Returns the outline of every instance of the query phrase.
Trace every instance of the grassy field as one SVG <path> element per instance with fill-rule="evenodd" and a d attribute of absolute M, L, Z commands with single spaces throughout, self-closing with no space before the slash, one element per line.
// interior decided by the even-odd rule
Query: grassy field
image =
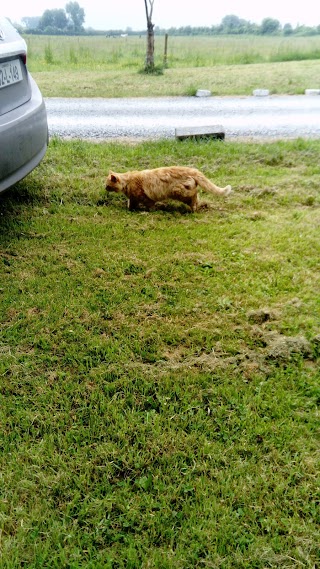
<path fill-rule="evenodd" d="M 287 38 L 283 37 L 193 37 L 187 38 L 169 37 L 168 48 L 168 68 L 159 76 L 147 76 L 139 74 L 144 65 L 146 45 L 144 37 L 111 38 L 99 37 L 68 37 L 26 36 L 28 47 L 28 67 L 40 86 L 44 96 L 83 96 L 104 97 L 164 95 L 193 95 L 199 87 L 209 89 L 216 95 L 251 95 L 253 88 L 266 87 L 273 93 L 286 94 L 301 94 L 308 88 L 320 88 L 320 35 L 306 38 L 296 37 Z M 163 65 L 164 37 L 156 37 L 155 63 L 159 66 Z"/>
<path fill-rule="evenodd" d="M 320 59 L 320 34 L 316 36 L 305 37 L 293 36 L 289 37 L 265 36 L 243 36 L 181 37 L 169 36 L 168 43 L 168 66 L 176 68 L 185 67 L 211 67 L 217 65 L 227 65 Z M 99 36 L 70 37 L 66 36 L 37 36 L 25 35 L 28 46 L 29 62 L 33 71 L 43 71 L 48 64 L 63 69 L 67 67 L 92 70 L 101 68 L 106 69 L 138 69 L 143 67 L 146 50 L 146 37 L 129 36 L 124 38 L 118 37 L 114 38 Z M 164 36 L 155 36 L 155 56 L 156 64 L 162 64 L 164 51 Z"/>
<path fill-rule="evenodd" d="M 85 569 L 315 568 L 319 562 L 319 446 L 316 436 L 318 427 L 320 334 L 319 329 L 320 141 L 299 141 L 256 144 L 201 142 L 150 142 L 131 145 L 52 141 L 43 163 L 24 181 L 1 198 L 0 266 L 1 474 L 1 569 L 28 568 Z M 235 192 L 226 199 L 203 195 L 203 210 L 192 215 L 182 204 L 169 204 L 151 212 L 127 212 L 124 196 L 105 196 L 104 179 L 109 169 L 122 170 L 172 164 L 196 165 L 221 186 L 231 182 Z"/>

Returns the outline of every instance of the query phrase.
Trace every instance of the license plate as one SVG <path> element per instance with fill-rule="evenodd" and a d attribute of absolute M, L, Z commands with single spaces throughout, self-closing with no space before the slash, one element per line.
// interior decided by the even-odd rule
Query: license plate
<path fill-rule="evenodd" d="M 21 64 L 19 59 L 14 60 L 3 63 L 0 63 L 0 89 L 9 86 L 18 82 L 22 81 L 23 77 L 21 68 Z"/>

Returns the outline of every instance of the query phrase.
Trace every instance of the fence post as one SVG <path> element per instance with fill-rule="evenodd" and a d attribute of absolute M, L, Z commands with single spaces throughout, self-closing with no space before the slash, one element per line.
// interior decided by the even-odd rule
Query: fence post
<path fill-rule="evenodd" d="M 168 35 L 166 32 L 165 37 L 164 54 L 163 62 L 163 66 L 166 67 L 167 67 L 167 55 L 168 39 Z"/>

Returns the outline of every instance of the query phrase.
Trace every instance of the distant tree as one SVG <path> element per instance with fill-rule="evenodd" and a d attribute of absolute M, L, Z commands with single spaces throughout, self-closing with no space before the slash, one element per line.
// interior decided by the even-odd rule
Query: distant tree
<path fill-rule="evenodd" d="M 301 26 L 297 26 L 295 32 L 297 35 L 304 36 L 316 35 L 318 32 L 317 33 L 317 28 L 312 28 L 308 26 L 302 25 Z"/>
<path fill-rule="evenodd" d="M 280 23 L 278 20 L 271 18 L 264 18 L 261 24 L 261 34 L 267 35 L 276 33 L 280 31 L 281 27 Z"/>
<path fill-rule="evenodd" d="M 48 10 L 47 8 L 40 19 L 38 26 L 42 31 L 44 31 L 49 28 L 50 29 L 56 29 L 61 31 L 66 30 L 68 23 L 65 11 L 62 9 L 58 9 Z"/>
<path fill-rule="evenodd" d="M 286 35 L 291 35 L 293 33 L 293 29 L 291 24 L 290 23 L 286 23 L 283 27 L 283 34 Z"/>
<path fill-rule="evenodd" d="M 79 3 L 75 1 L 72 1 L 67 3 L 65 8 L 70 20 L 71 26 L 75 32 L 79 32 L 83 31 L 83 24 L 85 20 L 85 14 L 84 9 L 80 7 Z"/>
<path fill-rule="evenodd" d="M 52 11 L 53 10 L 46 9 L 40 19 L 38 26 L 41 30 L 43 30 L 48 27 L 51 26 L 53 26 L 54 18 Z"/>
<path fill-rule="evenodd" d="M 246 22 L 242 20 L 237 16 L 233 15 L 227 15 L 222 19 L 221 24 L 225 33 L 239 33 L 239 32 Z"/>
<path fill-rule="evenodd" d="M 188 26 L 184 26 L 181 30 L 183 34 L 183 35 L 187 35 L 188 36 L 193 35 L 194 31 L 192 27 L 189 24 Z"/>
<path fill-rule="evenodd" d="M 145 71 L 153 73 L 154 69 L 154 25 L 152 22 L 154 0 L 144 0 L 147 22 L 147 46 L 145 66 Z"/>
<path fill-rule="evenodd" d="M 258 35 L 260 32 L 260 27 L 258 24 L 249 22 L 247 24 L 247 33 L 250 34 Z"/>

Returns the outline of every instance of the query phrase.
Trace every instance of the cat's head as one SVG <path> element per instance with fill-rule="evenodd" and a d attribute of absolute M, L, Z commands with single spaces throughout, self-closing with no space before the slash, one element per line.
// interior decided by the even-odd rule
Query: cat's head
<path fill-rule="evenodd" d="M 123 186 L 120 175 L 110 170 L 108 176 L 106 180 L 106 190 L 109 191 L 117 192 L 121 192 L 123 188 Z"/>

